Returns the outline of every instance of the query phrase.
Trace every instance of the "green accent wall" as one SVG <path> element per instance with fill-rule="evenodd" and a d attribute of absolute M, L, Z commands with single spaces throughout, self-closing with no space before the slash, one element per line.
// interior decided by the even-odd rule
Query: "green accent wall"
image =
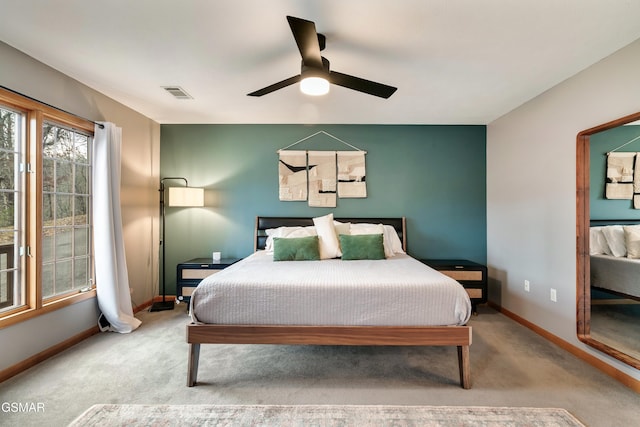
<path fill-rule="evenodd" d="M 640 136 L 640 126 L 634 125 L 625 125 L 608 130 L 590 136 L 590 219 L 640 219 L 640 210 L 633 209 L 633 200 L 610 200 L 605 198 L 607 153 L 614 150 L 618 152 L 640 152 L 640 139 L 620 148 L 624 144 Z"/>
<path fill-rule="evenodd" d="M 190 186 L 205 188 L 205 208 L 167 208 L 165 242 L 168 294 L 175 293 L 176 263 L 197 257 L 210 257 L 213 251 L 221 251 L 223 257 L 244 257 L 253 252 L 253 236 L 256 216 L 297 216 L 314 217 L 333 212 L 335 217 L 392 217 L 405 216 L 407 220 L 408 252 L 416 258 L 463 258 L 486 264 L 486 126 L 474 125 L 244 125 L 161 125 L 161 177 L 186 177 Z M 327 132 L 344 141 L 366 151 L 366 177 L 368 198 L 362 199 L 337 199 L 337 208 L 311 208 L 304 202 L 282 202 L 278 200 L 278 158 L 277 151 L 320 130 Z M 305 150 L 351 150 L 348 146 L 325 135 L 320 134 L 290 148 Z M 183 185 L 180 181 L 165 181 L 166 187 Z"/>

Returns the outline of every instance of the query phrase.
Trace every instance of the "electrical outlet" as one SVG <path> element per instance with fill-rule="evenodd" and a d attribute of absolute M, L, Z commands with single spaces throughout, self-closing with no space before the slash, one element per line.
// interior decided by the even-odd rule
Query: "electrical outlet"
<path fill-rule="evenodd" d="M 550 300 L 554 302 L 557 302 L 557 293 L 556 289 L 552 288 L 550 290 Z"/>
<path fill-rule="evenodd" d="M 529 280 L 524 280 L 524 289 L 526 292 L 530 292 L 530 284 Z"/>

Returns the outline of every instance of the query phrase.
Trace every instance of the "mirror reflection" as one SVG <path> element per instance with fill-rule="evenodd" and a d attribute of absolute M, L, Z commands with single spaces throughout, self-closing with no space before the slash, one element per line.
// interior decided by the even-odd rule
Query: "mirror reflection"
<path fill-rule="evenodd" d="M 635 358 L 640 359 L 640 123 L 634 122 L 590 135 L 590 237 L 589 242 L 591 302 L 591 337 Z"/>

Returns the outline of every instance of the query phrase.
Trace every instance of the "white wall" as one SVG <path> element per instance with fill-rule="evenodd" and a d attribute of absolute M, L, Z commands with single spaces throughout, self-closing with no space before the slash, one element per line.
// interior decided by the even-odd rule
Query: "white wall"
<path fill-rule="evenodd" d="M 611 365 L 635 378 L 640 379 L 640 372 L 586 346 L 576 338 L 576 138 L 578 132 L 640 110 L 640 39 L 488 125 L 487 134 L 487 211 L 488 259 L 490 282 L 489 299 L 568 342 L 595 355 Z M 550 288 L 557 289 L 558 303 L 549 301 Z M 531 292 L 524 292 L 524 280 L 530 280 Z"/>
<path fill-rule="evenodd" d="M 158 289 L 158 200 L 160 128 L 159 124 L 16 50 L 0 41 L 0 85 L 42 101 L 69 112 L 94 121 L 111 121 L 123 129 L 121 192 L 124 235 L 130 285 L 133 289 L 132 297 L 135 304 L 140 304 L 151 299 Z M 98 313 L 95 298 L 16 325 L 0 329 L 0 347 L 3 351 L 0 361 L 0 371 L 23 360 L 96 325 Z"/>

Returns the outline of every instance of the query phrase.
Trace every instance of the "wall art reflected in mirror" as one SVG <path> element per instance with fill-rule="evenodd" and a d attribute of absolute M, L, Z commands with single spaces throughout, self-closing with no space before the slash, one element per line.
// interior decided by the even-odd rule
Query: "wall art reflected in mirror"
<path fill-rule="evenodd" d="M 640 370 L 640 112 L 586 130 L 578 134 L 577 146 L 577 330 L 579 339 L 589 345 Z"/>

